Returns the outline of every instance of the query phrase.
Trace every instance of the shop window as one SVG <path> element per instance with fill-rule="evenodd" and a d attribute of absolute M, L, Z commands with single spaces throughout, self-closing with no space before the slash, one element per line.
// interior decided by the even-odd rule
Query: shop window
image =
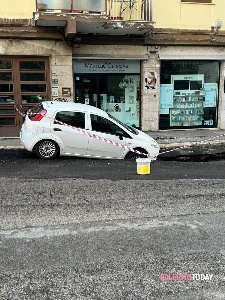
<path fill-rule="evenodd" d="M 110 114 L 126 124 L 131 125 L 129 126 L 139 127 L 139 107 L 140 97 L 139 93 L 140 87 L 139 88 L 140 82 L 140 75 L 128 75 L 122 76 L 108 75 L 106 79 L 107 94 L 101 94 L 101 108 Z"/>
<path fill-rule="evenodd" d="M 161 77 L 160 100 L 160 129 L 169 128 L 198 127 L 217 127 L 217 113 L 218 93 L 219 71 L 219 62 L 209 61 L 162 61 Z"/>
<path fill-rule="evenodd" d="M 100 108 L 121 121 L 130 126 L 139 127 L 140 109 L 139 111 L 140 99 L 140 75 L 124 74 L 123 75 L 119 74 L 76 74 L 76 97 L 75 101 L 81 103 L 89 104 Z"/>

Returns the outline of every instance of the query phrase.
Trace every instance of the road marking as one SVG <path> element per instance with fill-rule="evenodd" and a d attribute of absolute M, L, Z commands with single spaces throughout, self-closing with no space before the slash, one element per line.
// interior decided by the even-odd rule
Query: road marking
<path fill-rule="evenodd" d="M 180 227 L 190 228 L 191 229 L 198 232 L 198 229 L 202 224 L 198 222 L 183 222 L 175 220 L 167 221 L 161 221 L 154 219 L 155 220 L 147 221 L 121 222 L 116 222 L 113 224 L 107 224 L 103 226 L 93 226 L 86 228 L 82 228 L 74 230 L 72 227 L 65 228 L 61 227 L 49 228 L 45 227 L 29 228 L 18 230 L 0 230 L 0 238 L 13 239 L 35 239 L 47 237 L 56 237 L 68 235 L 78 235 L 94 233 L 100 232 L 102 231 L 109 232 L 121 230 L 148 230 L 153 228 L 157 228 Z"/>

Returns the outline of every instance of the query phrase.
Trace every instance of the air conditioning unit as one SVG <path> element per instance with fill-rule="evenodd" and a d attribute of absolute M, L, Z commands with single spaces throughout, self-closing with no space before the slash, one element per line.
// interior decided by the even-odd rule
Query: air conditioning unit
<path fill-rule="evenodd" d="M 106 12 L 106 0 L 73 0 L 73 10 L 82 11 L 101 13 Z"/>

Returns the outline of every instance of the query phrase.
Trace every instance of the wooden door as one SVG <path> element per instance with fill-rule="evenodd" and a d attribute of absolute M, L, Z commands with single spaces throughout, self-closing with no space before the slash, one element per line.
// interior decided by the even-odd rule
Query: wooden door
<path fill-rule="evenodd" d="M 19 136 L 19 132 L 23 121 L 23 112 L 30 108 L 39 102 L 50 98 L 51 93 L 50 92 L 49 67 L 49 62 L 48 58 L 38 57 L 39 58 L 23 57 L 0 57 L 0 136 Z"/>

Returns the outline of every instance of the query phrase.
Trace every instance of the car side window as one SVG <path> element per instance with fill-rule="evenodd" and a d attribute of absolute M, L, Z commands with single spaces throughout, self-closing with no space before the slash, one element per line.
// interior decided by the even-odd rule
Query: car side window
<path fill-rule="evenodd" d="M 101 116 L 91 114 L 91 118 L 92 130 L 95 131 L 110 134 L 114 135 L 118 135 L 118 132 L 122 132 L 125 137 L 129 136 L 123 129 L 113 122 Z"/>
<path fill-rule="evenodd" d="M 59 122 L 65 123 L 66 124 L 75 127 L 84 129 L 85 127 L 85 113 L 80 112 L 66 111 L 59 111 L 61 112 L 57 112 L 54 123 L 56 123 L 60 124 Z M 56 121 L 60 121 L 58 122 Z"/>

